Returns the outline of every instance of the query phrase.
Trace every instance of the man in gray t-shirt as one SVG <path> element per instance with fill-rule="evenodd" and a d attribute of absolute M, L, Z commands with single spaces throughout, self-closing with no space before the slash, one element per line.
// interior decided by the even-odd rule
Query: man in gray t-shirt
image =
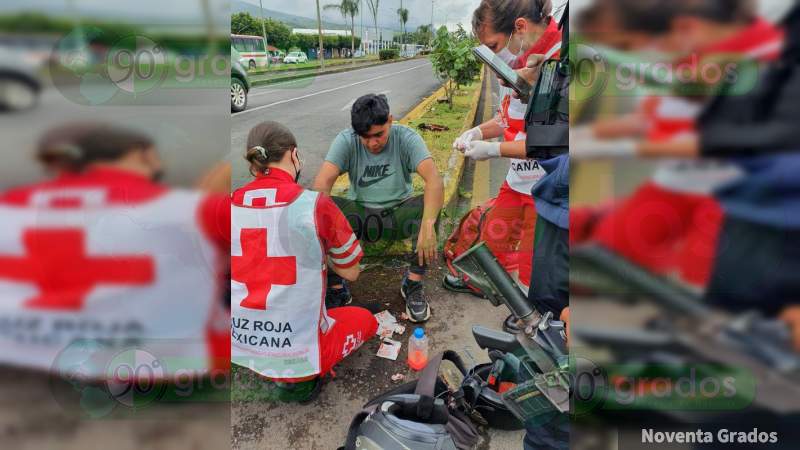
<path fill-rule="evenodd" d="M 332 197 L 346 215 L 362 245 L 412 238 L 413 253 L 410 268 L 403 277 L 401 292 L 406 301 L 407 313 L 413 322 L 422 322 L 430 318 L 430 309 L 422 288 L 422 282 L 427 264 L 437 259 L 437 241 L 435 228 L 444 195 L 442 179 L 421 136 L 409 127 L 395 125 L 385 95 L 368 94 L 357 99 L 351 110 L 352 127 L 339 133 L 332 143 L 321 169 L 314 182 L 313 189 L 328 194 L 340 174 L 348 173 L 350 182 L 347 198 Z M 351 298 L 345 282 L 334 275 L 329 277 L 326 306 L 333 307 L 349 303 Z M 424 195 L 413 197 L 412 176 L 416 171 L 425 182 Z"/>

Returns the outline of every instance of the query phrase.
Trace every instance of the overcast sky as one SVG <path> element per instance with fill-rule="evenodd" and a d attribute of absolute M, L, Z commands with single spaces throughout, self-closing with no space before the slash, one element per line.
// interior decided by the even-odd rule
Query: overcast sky
<path fill-rule="evenodd" d="M 450 29 L 460 22 L 468 29 L 472 12 L 479 4 L 481 0 L 434 0 L 433 21 L 436 27 L 446 22 Z M 315 18 L 316 12 L 316 0 L 262 0 L 264 8 L 301 16 Z M 409 31 L 416 29 L 418 25 L 431 23 L 431 0 L 403 0 L 403 8 L 409 9 L 409 20 L 406 26 Z M 379 9 L 378 22 L 379 26 L 399 29 L 399 20 L 396 12 L 400 5 L 400 0 L 379 0 Z M 367 5 L 367 0 L 361 0 L 364 26 L 372 26 L 372 18 Z M 343 23 L 341 15 L 335 11 L 322 11 L 323 19 Z M 330 3 L 338 3 L 338 0 L 320 0 L 321 6 Z M 242 0 L 248 3 L 258 5 L 258 0 Z M 356 16 L 356 26 L 360 26 L 360 18 Z"/>
<path fill-rule="evenodd" d="M 0 0 L 0 12 L 9 10 L 32 9 L 62 14 L 71 2 L 82 13 L 92 15 L 104 15 L 127 18 L 136 22 L 143 19 L 154 18 L 161 22 L 173 20 L 180 23 L 192 22 L 201 24 L 203 20 L 200 0 L 138 0 L 134 1 L 104 0 Z M 450 29 L 460 22 L 468 29 L 472 12 L 477 6 L 480 0 L 403 0 L 403 6 L 410 10 L 408 29 L 413 31 L 418 25 L 431 23 L 431 1 L 434 1 L 433 21 L 436 26 L 446 23 Z M 315 0 L 263 0 L 263 7 L 310 18 L 315 18 Z M 400 6 L 400 0 L 380 0 L 379 26 L 398 28 L 398 21 L 396 11 Z M 758 0 L 761 12 L 772 20 L 792 4 L 786 0 Z M 228 20 L 229 9 L 227 0 L 208 0 L 216 23 L 220 24 Z M 371 26 L 372 20 L 365 0 L 362 0 L 365 26 Z M 340 15 L 333 11 L 323 11 L 326 20 L 343 22 Z M 573 13 L 589 3 L 593 0 L 572 0 Z M 320 0 L 321 5 L 338 2 L 336 0 Z M 242 0 L 257 5 L 259 0 Z M 566 0 L 553 0 L 556 6 Z"/>
<path fill-rule="evenodd" d="M 138 23 L 150 20 L 161 22 L 192 23 L 200 24 L 205 23 L 200 0 L 141 0 L 131 1 L 109 0 L 0 0 L 0 11 L 33 10 L 60 15 L 71 10 L 70 5 L 82 15 L 95 16 L 102 16 L 126 19 Z M 208 0 L 215 23 L 229 22 L 229 3 L 225 0 Z"/>

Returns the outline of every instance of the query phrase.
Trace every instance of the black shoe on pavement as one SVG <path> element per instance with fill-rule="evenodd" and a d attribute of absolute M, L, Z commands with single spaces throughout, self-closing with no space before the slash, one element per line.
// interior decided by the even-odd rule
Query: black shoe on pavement
<path fill-rule="evenodd" d="M 443 278 L 442 283 L 443 287 L 448 290 L 454 292 L 463 293 L 467 293 L 475 296 L 481 298 L 485 298 L 483 295 L 469 288 L 462 278 L 456 276 L 451 274 L 446 274 Z"/>
<path fill-rule="evenodd" d="M 347 282 L 343 280 L 342 288 L 328 288 L 326 292 L 325 302 L 326 310 L 348 305 L 353 301 Z"/>
<path fill-rule="evenodd" d="M 413 281 L 408 278 L 408 274 L 406 274 L 403 279 L 401 286 L 401 294 L 406 303 L 406 312 L 411 322 L 418 323 L 426 321 L 430 318 L 430 310 L 428 302 L 424 294 L 422 281 Z"/>

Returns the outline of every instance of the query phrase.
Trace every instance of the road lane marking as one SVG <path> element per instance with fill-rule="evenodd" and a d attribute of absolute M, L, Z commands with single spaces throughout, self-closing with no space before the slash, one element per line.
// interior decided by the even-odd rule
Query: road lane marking
<path fill-rule="evenodd" d="M 430 65 L 430 63 L 426 63 L 421 65 L 395 72 L 348 84 L 312 93 L 289 99 L 279 101 L 257 107 L 240 112 L 232 114 L 234 116 L 242 115 L 279 105 L 319 95 L 336 91 L 343 89 L 396 75 Z"/>
<path fill-rule="evenodd" d="M 260 89 L 257 87 L 251 90 L 250 96 L 257 96 L 282 90 L 280 89 L 274 89 L 275 87 L 309 81 L 317 78 L 317 76 L 310 76 L 303 78 L 279 82 L 263 86 Z M 343 72 L 325 75 L 328 79 L 332 79 L 338 76 L 350 76 L 352 71 L 347 71 Z M 366 67 L 358 70 L 378 69 L 381 65 L 376 66 L 378 67 Z"/>
<path fill-rule="evenodd" d="M 271 84 L 267 90 L 260 89 L 256 89 L 252 90 L 250 95 L 251 97 L 263 95 L 274 92 L 281 91 L 281 89 L 274 89 L 274 87 L 285 85 L 293 84 L 301 82 L 306 82 L 315 77 L 308 77 L 304 78 Z"/>

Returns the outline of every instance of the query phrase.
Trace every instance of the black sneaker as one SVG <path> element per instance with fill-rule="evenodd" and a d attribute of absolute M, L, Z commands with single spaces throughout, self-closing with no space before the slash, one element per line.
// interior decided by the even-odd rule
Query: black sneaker
<path fill-rule="evenodd" d="M 446 274 L 443 278 L 442 283 L 443 287 L 448 290 L 454 292 L 463 293 L 467 293 L 475 296 L 481 298 L 485 298 L 482 294 L 471 289 L 467 285 L 462 278 L 455 276 L 451 274 Z"/>
<path fill-rule="evenodd" d="M 343 288 L 328 288 L 326 292 L 325 302 L 326 310 L 348 305 L 353 301 L 347 282 L 343 280 Z"/>
<path fill-rule="evenodd" d="M 430 317 L 430 309 L 426 298 L 423 291 L 423 283 L 420 281 L 413 281 L 408 278 L 408 274 L 406 274 L 403 279 L 401 286 L 401 294 L 406 302 L 406 312 L 411 322 L 417 323 L 427 321 Z"/>

